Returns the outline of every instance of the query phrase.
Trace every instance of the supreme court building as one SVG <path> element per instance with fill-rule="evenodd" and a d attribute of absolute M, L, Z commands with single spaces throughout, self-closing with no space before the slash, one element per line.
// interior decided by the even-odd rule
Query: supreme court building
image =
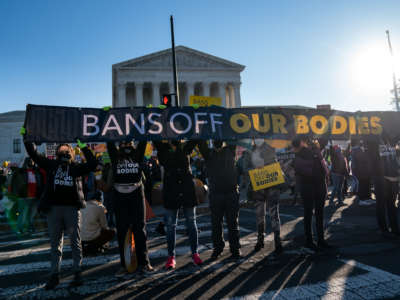
<path fill-rule="evenodd" d="M 240 73 L 244 70 L 245 66 L 183 46 L 176 46 L 176 55 L 179 89 L 179 94 L 181 105 L 185 106 L 189 105 L 189 98 L 191 95 L 221 97 L 223 106 L 228 107 L 241 107 L 240 89 L 241 81 Z M 112 67 L 112 79 L 113 107 L 123 107 L 146 106 L 150 104 L 157 106 L 160 104 L 162 95 L 166 94 L 173 93 L 172 55 L 170 49 L 161 51 L 115 64 Z"/>

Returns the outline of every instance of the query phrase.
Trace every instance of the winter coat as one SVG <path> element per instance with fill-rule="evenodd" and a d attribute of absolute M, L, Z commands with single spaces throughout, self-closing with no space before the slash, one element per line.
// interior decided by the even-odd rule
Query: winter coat
<path fill-rule="evenodd" d="M 347 176 L 349 172 L 347 158 L 341 153 L 337 151 L 341 151 L 340 148 L 335 148 L 331 146 L 330 148 L 331 164 L 332 162 L 331 172 L 337 174 Z"/>
<path fill-rule="evenodd" d="M 236 146 L 232 145 L 226 146 L 220 149 L 209 149 L 205 141 L 201 141 L 199 144 L 199 149 L 201 154 L 205 160 L 209 183 L 210 191 L 217 193 L 222 193 L 236 191 L 237 189 L 237 170 L 235 166 L 235 154 Z"/>
<path fill-rule="evenodd" d="M 40 154 L 36 150 L 36 146 L 32 143 L 25 142 L 25 147 L 28 154 L 37 165 L 45 170 L 47 178 L 46 181 L 46 185 L 39 204 L 41 210 L 45 211 L 54 205 L 58 205 L 57 201 L 60 196 L 56 193 L 54 181 L 55 181 L 56 172 L 63 163 L 58 160 L 49 159 Z M 85 156 L 87 163 L 80 163 L 72 162 L 68 164 L 70 176 L 73 178 L 73 186 L 74 196 L 69 201 L 69 205 L 74 206 L 80 209 L 85 207 L 85 203 L 84 198 L 82 182 L 82 176 L 96 169 L 97 162 L 91 151 L 86 147 L 82 149 Z"/>
<path fill-rule="evenodd" d="M 320 150 L 316 147 L 303 147 L 296 153 L 294 161 L 294 167 L 297 178 L 297 175 L 301 184 L 325 183 L 328 172 L 325 162 L 323 158 Z"/>
<path fill-rule="evenodd" d="M 352 175 L 353 175 L 358 179 L 365 179 L 370 177 L 370 161 L 367 154 L 358 146 L 356 146 L 351 148 L 351 165 Z"/>
<path fill-rule="evenodd" d="M 196 197 L 194 184 L 190 166 L 190 155 L 196 145 L 197 142 L 193 141 L 190 141 L 178 144 L 175 152 L 169 144 L 158 142 L 153 142 L 157 150 L 157 153 L 160 164 L 164 167 L 163 190 L 163 197 L 164 207 L 168 209 L 177 209 L 181 207 L 190 208 L 196 206 L 198 202 Z"/>

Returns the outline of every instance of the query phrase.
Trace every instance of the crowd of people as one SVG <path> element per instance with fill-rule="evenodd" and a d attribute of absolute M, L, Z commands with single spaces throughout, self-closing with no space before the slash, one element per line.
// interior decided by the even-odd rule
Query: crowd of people
<path fill-rule="evenodd" d="M 255 207 L 257 240 L 253 251 L 259 251 L 263 248 L 266 229 L 266 212 L 270 216 L 274 242 L 274 255 L 279 256 L 284 250 L 281 238 L 281 226 L 279 208 L 280 194 L 290 189 L 296 201 L 297 194 L 304 207 L 304 225 L 305 247 L 315 251 L 331 248 L 324 237 L 324 208 L 327 199 L 330 205 L 343 205 L 347 192 L 356 195 L 359 203 L 371 198 L 371 187 L 374 192 L 376 202 L 377 222 L 384 236 L 389 238 L 400 235 L 395 204 L 399 190 L 398 181 L 398 152 L 393 144 L 355 139 L 344 149 L 328 140 L 313 140 L 303 137 L 296 137 L 288 148 L 283 157 L 263 139 L 248 140 L 243 142 L 215 140 L 211 143 L 199 140 L 179 141 L 152 141 L 156 154 L 151 159 L 145 158 L 146 141 L 134 142 L 107 143 L 107 156 L 96 158 L 86 144 L 76 141 L 85 158 L 81 163 L 74 159 L 75 153 L 70 144 L 58 144 L 55 159 L 50 159 L 37 152 L 34 143 L 25 142 L 28 157 L 21 168 L 13 167 L 2 171 L 0 178 L 2 194 L 18 199 L 16 208 L 18 212 L 17 231 L 21 233 L 33 231 L 33 219 L 37 211 L 46 214 L 51 246 L 51 274 L 45 289 L 52 289 L 58 286 L 64 233 L 68 233 L 71 242 L 74 276 L 71 286 L 82 285 L 81 271 L 82 255 L 103 252 L 108 242 L 116 236 L 119 248 L 121 266 L 115 276 L 121 276 L 128 272 L 125 260 L 124 245 L 127 233 L 130 229 L 134 235 L 138 268 L 138 272 L 149 273 L 154 271 L 148 255 L 146 224 L 146 201 L 152 205 L 153 185 L 162 181 L 162 202 L 165 209 L 164 221 L 159 225 L 165 228 L 168 257 L 164 268 L 173 269 L 176 265 L 176 230 L 179 211 L 183 212 L 191 250 L 193 263 L 200 266 L 203 262 L 198 251 L 199 245 L 196 218 L 196 207 L 199 203 L 193 178 L 197 177 L 207 185 L 211 219 L 213 251 L 210 258 L 216 259 L 223 253 L 225 246 L 223 224 L 224 216 L 227 224 L 229 248 L 233 259 L 241 259 L 239 225 L 240 202 L 244 199 L 253 201 Z M 279 162 L 285 177 L 285 183 L 258 190 L 253 189 L 248 171 L 261 168 Z M 312 218 L 314 214 L 316 221 L 316 241 L 314 241 L 312 231 Z M 238 144 L 248 145 L 238 158 Z M 193 160 L 192 153 L 196 147 L 201 156 Z M 332 192 L 328 198 L 328 184 L 332 184 Z"/>

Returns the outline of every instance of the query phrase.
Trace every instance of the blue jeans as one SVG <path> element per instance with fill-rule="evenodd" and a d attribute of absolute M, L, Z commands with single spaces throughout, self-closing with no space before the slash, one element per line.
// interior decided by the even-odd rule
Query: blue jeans
<path fill-rule="evenodd" d="M 168 256 L 175 256 L 176 236 L 176 229 L 179 209 L 166 209 L 164 220 L 167 228 L 167 232 Z M 196 218 L 195 207 L 192 208 L 183 208 L 186 224 L 186 229 L 189 235 L 189 237 L 192 254 L 198 253 L 198 233 L 197 229 Z"/>
<path fill-rule="evenodd" d="M 341 175 L 336 173 L 332 173 L 331 176 L 332 178 L 333 188 L 330 199 L 330 202 L 333 202 L 334 199 L 337 195 L 339 202 L 343 202 L 343 193 L 342 193 L 344 181 L 344 175 Z"/>

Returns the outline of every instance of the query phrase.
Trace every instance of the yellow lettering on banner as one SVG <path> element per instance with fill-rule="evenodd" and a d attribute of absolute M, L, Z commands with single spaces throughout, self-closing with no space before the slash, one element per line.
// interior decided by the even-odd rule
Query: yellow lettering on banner
<path fill-rule="evenodd" d="M 376 116 L 372 116 L 370 119 L 371 131 L 372 134 L 378 135 L 382 133 L 383 129 L 381 123 L 380 125 L 381 120 L 382 119 Z"/>
<path fill-rule="evenodd" d="M 368 117 L 360 117 L 358 120 L 358 133 L 361 134 L 365 135 L 370 133 L 369 125 L 368 121 Z"/>
<path fill-rule="evenodd" d="M 355 118 L 351 116 L 350 118 L 349 116 L 349 131 L 350 135 L 356 135 L 357 133 L 356 126 L 356 122 Z"/>
<path fill-rule="evenodd" d="M 286 122 L 286 118 L 283 115 L 279 114 L 272 114 L 271 117 L 272 119 L 273 133 L 282 133 L 287 134 L 288 132 L 285 127 Z"/>
<path fill-rule="evenodd" d="M 231 117 L 230 121 L 230 125 L 233 130 L 238 133 L 244 133 L 250 130 L 251 126 L 251 122 L 249 118 L 246 114 L 240 113 L 236 114 L 233 114 Z M 238 124 L 240 120 L 242 124 Z"/>
<path fill-rule="evenodd" d="M 281 184 L 285 182 L 282 170 L 278 162 L 268 165 L 261 168 L 250 170 L 249 174 L 252 186 L 254 191 L 265 189 L 273 186 Z"/>
<path fill-rule="evenodd" d="M 218 106 L 222 106 L 222 98 L 218 97 L 213 97 L 199 96 L 191 95 L 189 98 L 189 105 L 197 104 L 200 106 L 204 107 L 214 105 Z"/>
<path fill-rule="evenodd" d="M 264 133 L 268 132 L 270 129 L 270 119 L 269 114 L 264 113 L 263 116 L 263 125 L 260 125 L 259 114 L 252 114 L 252 119 L 254 128 L 259 132 Z"/>
<path fill-rule="evenodd" d="M 344 117 L 334 115 L 336 116 L 332 116 L 331 120 L 332 124 L 332 128 L 331 133 L 339 135 L 345 133 L 347 129 L 347 121 Z M 338 126 L 339 123 L 339 128 Z"/>
<path fill-rule="evenodd" d="M 294 120 L 295 124 L 295 130 L 296 134 L 305 134 L 309 133 L 309 131 L 308 120 L 306 116 L 302 115 L 293 115 Z"/>
<path fill-rule="evenodd" d="M 328 121 L 324 116 L 318 115 L 316 115 L 311 118 L 309 123 L 312 131 L 316 134 L 320 135 L 325 134 L 328 130 Z M 322 126 L 317 126 L 317 124 L 319 124 Z"/>

